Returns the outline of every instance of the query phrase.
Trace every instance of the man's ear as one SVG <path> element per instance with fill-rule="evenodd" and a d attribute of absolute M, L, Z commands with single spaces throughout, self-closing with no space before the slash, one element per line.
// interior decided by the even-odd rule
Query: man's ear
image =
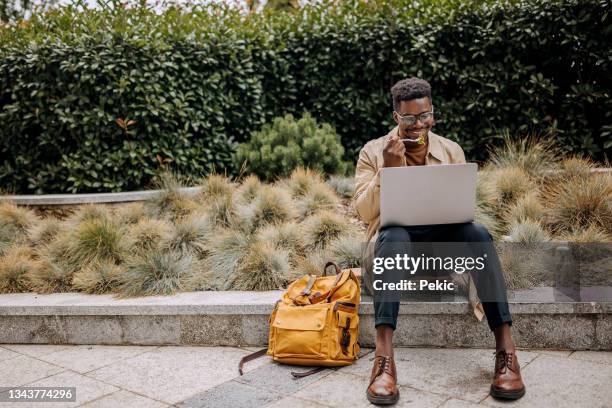
<path fill-rule="evenodd" d="M 392 115 L 394 120 L 397 123 L 395 124 L 399 124 L 399 121 L 398 116 L 396 111 L 393 111 Z"/>

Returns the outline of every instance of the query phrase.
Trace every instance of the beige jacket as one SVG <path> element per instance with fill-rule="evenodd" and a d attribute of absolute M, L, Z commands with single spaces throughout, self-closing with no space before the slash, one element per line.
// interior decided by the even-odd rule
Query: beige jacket
<path fill-rule="evenodd" d="M 368 142 L 361 150 L 356 167 L 356 187 L 353 199 L 353 205 L 358 215 L 367 226 L 367 242 L 375 242 L 378 236 L 378 230 L 380 226 L 380 170 L 383 165 L 383 150 L 388 140 L 393 134 L 398 132 L 397 126 L 386 135 Z M 457 143 L 429 131 L 428 136 L 429 143 L 426 158 L 426 165 L 465 163 L 466 162 L 463 150 Z M 469 298 L 477 317 L 481 320 L 484 314 L 481 306 L 476 295 L 475 287 L 469 274 L 463 274 L 470 280 L 464 285 L 469 285 Z"/>

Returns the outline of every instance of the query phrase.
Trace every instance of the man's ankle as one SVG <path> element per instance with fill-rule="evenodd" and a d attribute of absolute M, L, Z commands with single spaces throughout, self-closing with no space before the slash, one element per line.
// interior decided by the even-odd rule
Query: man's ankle
<path fill-rule="evenodd" d="M 380 325 L 376 327 L 377 334 L 376 337 L 376 347 L 375 356 L 393 356 L 393 330 L 391 326 L 385 325 Z"/>
<path fill-rule="evenodd" d="M 393 356 L 394 353 L 392 344 L 390 343 L 382 343 L 384 344 L 377 343 L 375 352 L 375 356 Z"/>
<path fill-rule="evenodd" d="M 501 345 L 496 345 L 496 352 L 499 352 L 500 350 L 504 350 L 508 353 L 515 353 L 516 351 L 514 344 L 499 344 Z"/>

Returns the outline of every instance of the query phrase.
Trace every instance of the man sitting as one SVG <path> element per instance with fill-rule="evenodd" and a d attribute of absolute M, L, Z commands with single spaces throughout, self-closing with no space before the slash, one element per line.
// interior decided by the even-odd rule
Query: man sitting
<path fill-rule="evenodd" d="M 360 152 L 356 168 L 356 190 L 354 198 L 354 205 L 360 218 L 367 224 L 367 240 L 375 244 L 375 256 L 390 256 L 390 248 L 405 244 L 408 252 L 410 242 L 472 242 L 485 243 L 493 249 L 485 270 L 473 276 L 478 294 L 490 289 L 499 294 L 495 301 L 483 301 L 482 305 L 490 328 L 494 333 L 496 344 L 495 370 L 490 394 L 499 398 L 516 399 L 524 396 L 525 390 L 510 331 L 512 321 L 506 298 L 506 289 L 500 263 L 492 244 L 492 237 L 483 225 L 470 223 L 405 227 L 392 227 L 380 228 L 380 169 L 384 167 L 415 166 L 460 163 L 466 163 L 462 148 L 456 143 L 430 131 L 434 123 L 434 117 L 430 84 L 424 80 L 416 78 L 400 80 L 391 89 L 393 104 L 393 118 L 398 125 L 386 135 L 367 143 Z M 396 327 L 399 307 L 399 302 L 381 301 L 374 297 L 376 337 L 376 348 L 374 365 L 367 393 L 368 400 L 375 404 L 394 404 L 399 398 L 392 342 L 393 334 Z M 371 273 L 366 273 L 365 279 L 371 282 Z M 410 183 L 407 179 L 406 188 L 410 189 Z"/>

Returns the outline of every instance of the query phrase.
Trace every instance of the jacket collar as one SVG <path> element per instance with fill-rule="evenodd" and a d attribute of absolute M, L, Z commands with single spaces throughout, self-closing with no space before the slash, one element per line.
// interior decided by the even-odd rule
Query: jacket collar
<path fill-rule="evenodd" d="M 429 130 L 428 135 L 428 154 L 439 161 L 442 162 L 444 158 L 443 151 L 441 143 L 439 136 Z M 399 133 L 399 126 L 395 126 L 387 135 L 387 138 L 391 137 L 391 135 Z"/>

